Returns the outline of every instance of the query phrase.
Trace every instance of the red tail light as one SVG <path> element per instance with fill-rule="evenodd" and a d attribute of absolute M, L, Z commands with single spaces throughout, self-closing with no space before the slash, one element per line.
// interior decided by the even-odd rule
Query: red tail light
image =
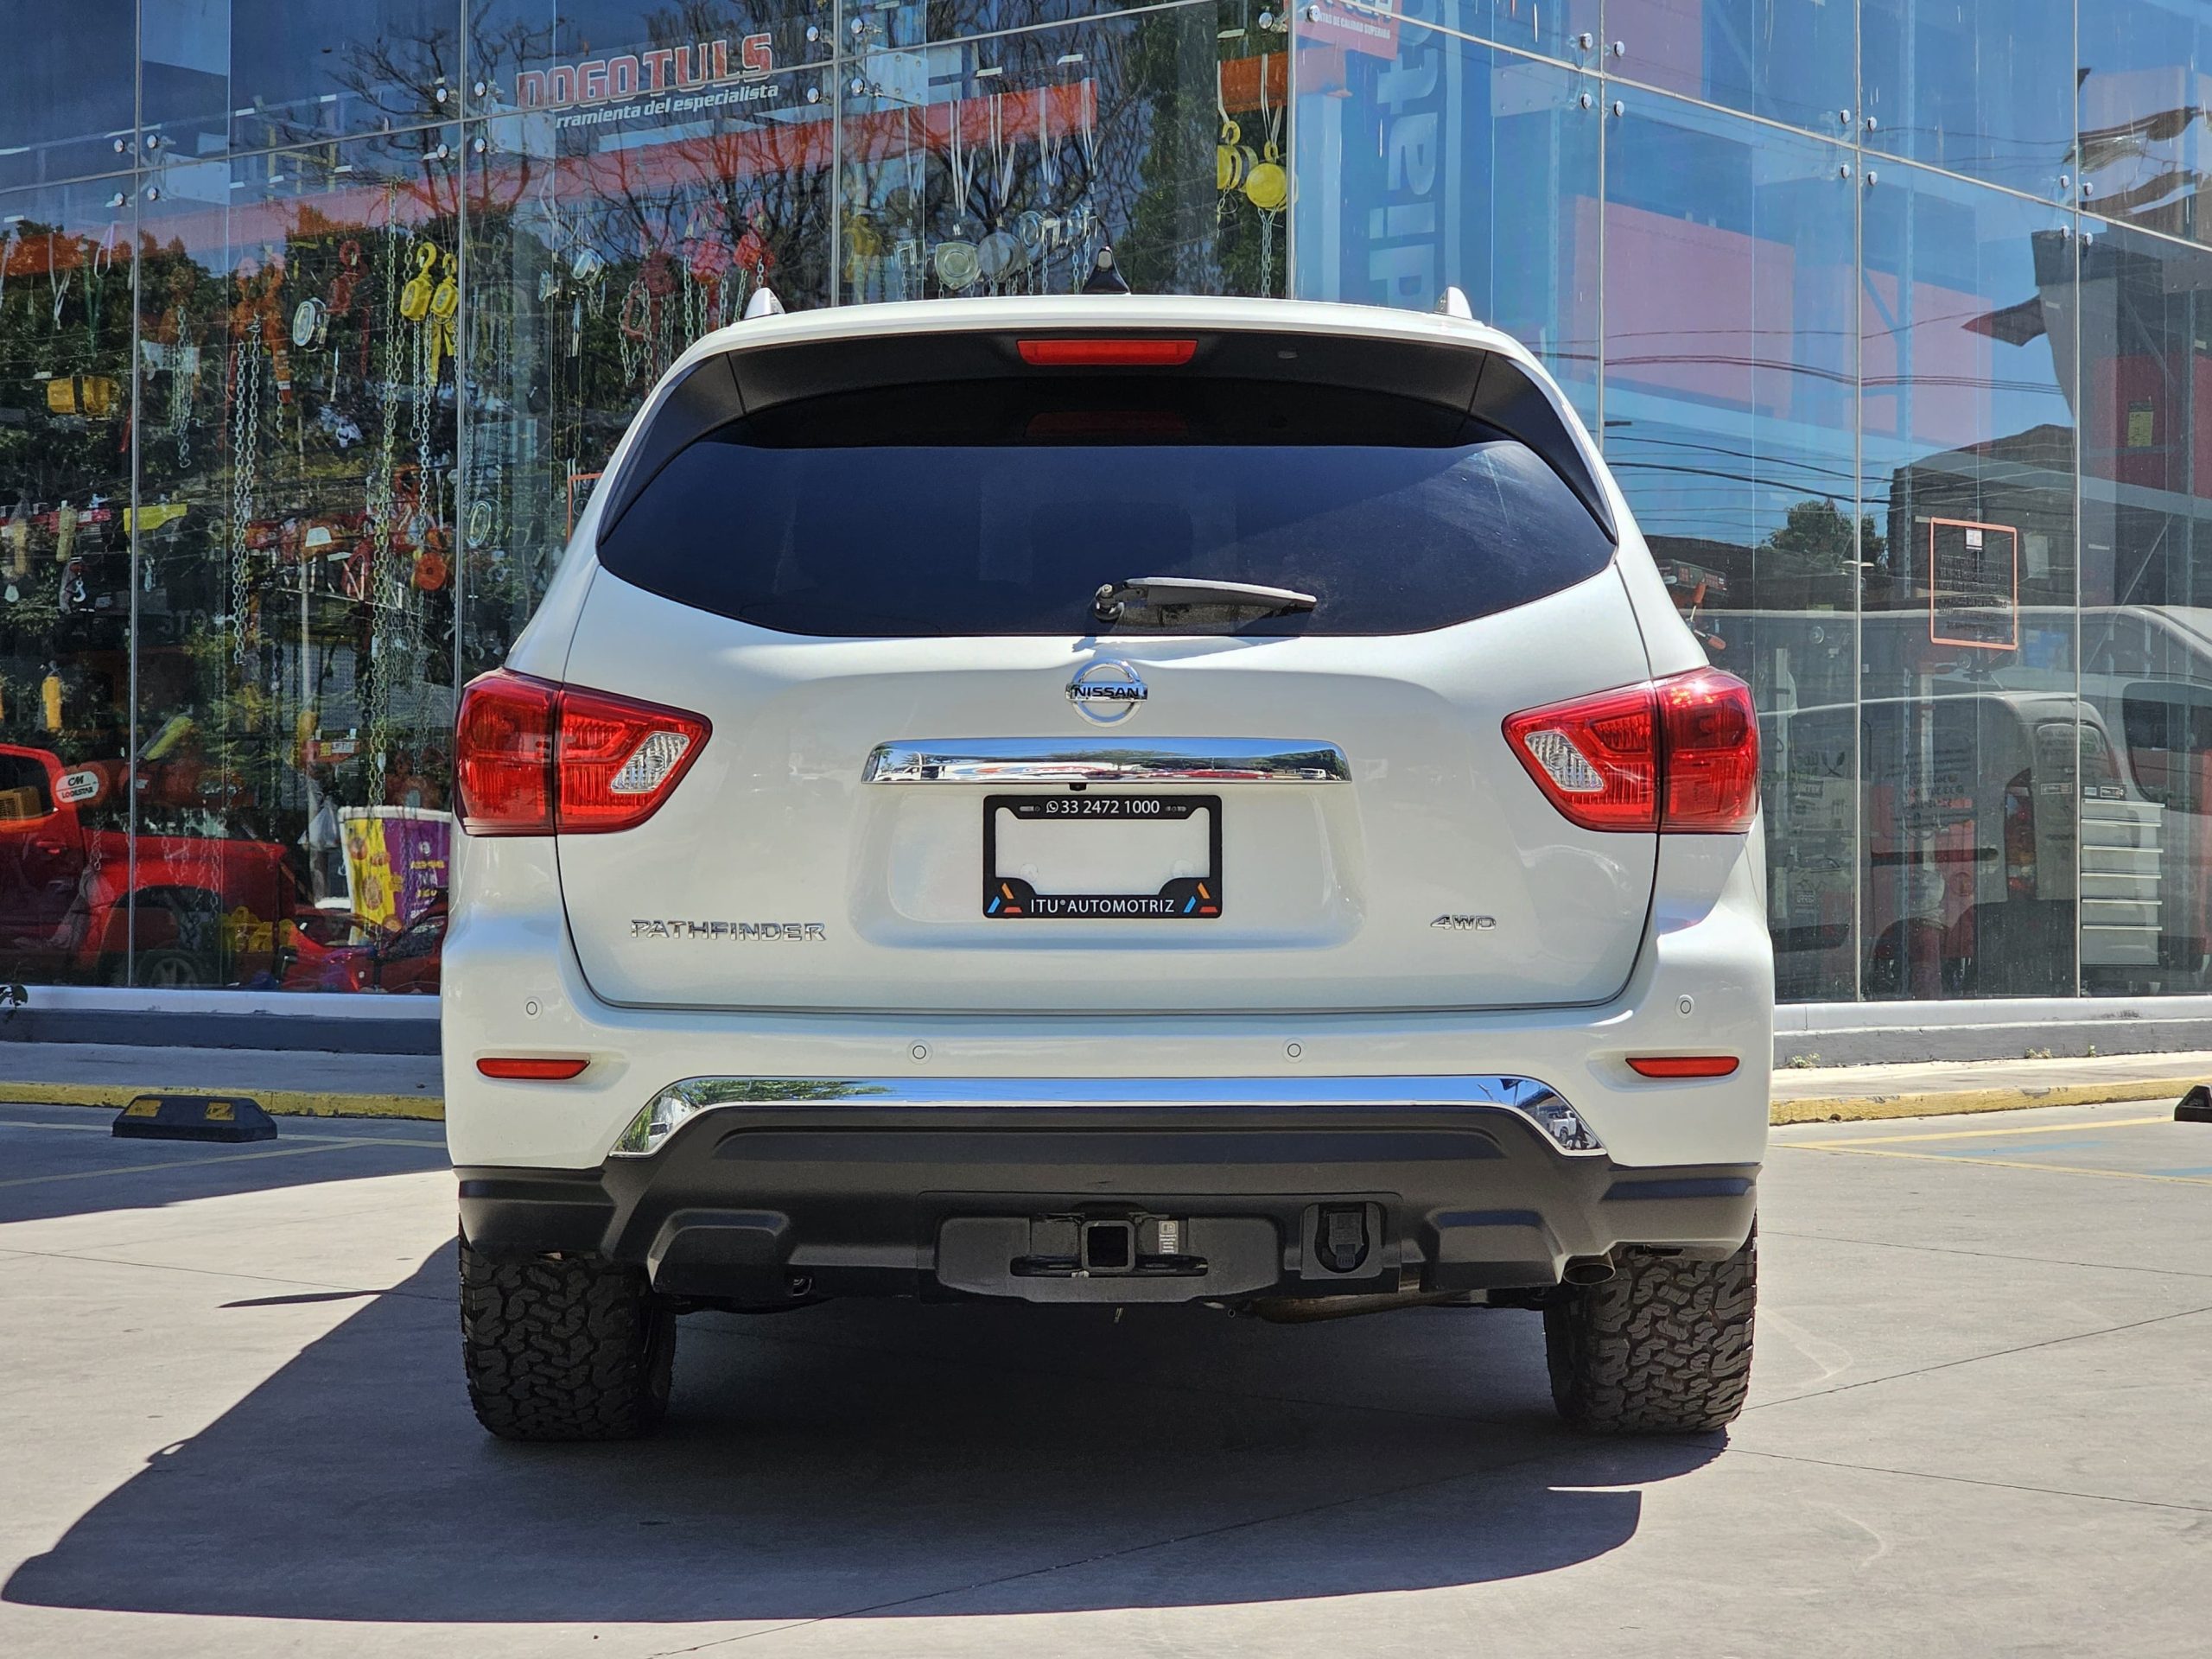
<path fill-rule="evenodd" d="M 455 779 L 461 825 L 472 836 L 605 833 L 645 823 L 668 798 L 705 744 L 711 727 L 696 715 L 582 688 L 561 686 L 499 669 L 469 683 L 461 700 L 456 741 Z"/>
<path fill-rule="evenodd" d="M 605 832 L 628 829 L 652 816 L 696 759 L 709 732 L 708 722 L 697 715 L 588 690 L 566 687 L 562 692 L 556 767 L 558 784 L 557 829 L 563 834 Z"/>
<path fill-rule="evenodd" d="M 1133 338 L 1114 338 L 1020 340 L 1017 346 L 1023 362 L 1033 366 L 1172 366 L 1188 364 L 1195 355 L 1197 342 L 1193 339 Z"/>
<path fill-rule="evenodd" d="M 1514 715 L 1503 723 L 1509 745 L 1542 792 L 1569 822 L 1595 830 L 1737 834 L 1749 828 L 1758 810 L 1758 722 L 1750 690 L 1741 680 L 1713 669 L 1700 669 L 1644 685 L 1611 690 Z"/>
<path fill-rule="evenodd" d="M 460 819 L 466 831 L 477 835 L 542 835 L 553 833 L 555 802 L 552 765 L 559 688 L 501 670 L 480 677 L 465 689 L 460 707 L 455 744 L 455 785 Z"/>
<path fill-rule="evenodd" d="M 1756 711 L 1749 686 L 1732 675 L 1707 668 L 1662 680 L 1656 686 L 1659 706 L 1665 801 L 1661 828 L 1669 832 L 1735 833 L 1749 829 L 1758 811 L 1758 734 Z"/>
<path fill-rule="evenodd" d="M 1538 785 L 1564 816 L 1583 828 L 1602 830 L 1649 830 L 1656 827 L 1657 769 L 1652 689 L 1648 685 L 1612 691 L 1511 715 L 1503 728 L 1510 745 Z"/>

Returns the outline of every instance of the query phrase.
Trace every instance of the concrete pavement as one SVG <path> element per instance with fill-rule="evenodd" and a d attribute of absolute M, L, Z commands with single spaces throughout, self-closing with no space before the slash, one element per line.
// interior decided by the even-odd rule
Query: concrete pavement
<path fill-rule="evenodd" d="M 1763 1197 L 1764 1287 L 1752 1408 L 1731 1435 L 1678 1442 L 1579 1440 L 1552 1421 L 1533 1316 L 1449 1309 L 1287 1328 L 1192 1311 L 842 1304 L 753 1320 L 716 1315 L 686 1320 L 673 1419 L 662 1439 L 632 1447 L 514 1448 L 482 1437 L 466 1412 L 454 1353 L 451 1180 L 425 1125 L 287 1122 L 276 1143 L 241 1148 L 111 1142 L 89 1113 L 0 1108 L 0 1649 L 16 1659 L 58 1656 L 871 1654 L 1591 1655 L 2160 1655 L 2201 1651 L 2212 1587 L 2198 1567 L 2212 1509 L 2212 1128 L 2123 1106 L 1780 1132 Z"/>

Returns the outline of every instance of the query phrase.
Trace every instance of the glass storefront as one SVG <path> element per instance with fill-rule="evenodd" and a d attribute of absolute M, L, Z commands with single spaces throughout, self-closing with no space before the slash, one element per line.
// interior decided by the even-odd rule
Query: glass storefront
<path fill-rule="evenodd" d="M 1138 288 L 1432 307 L 1449 284 L 1548 363 L 1603 443 L 1681 607 L 1715 660 L 1753 683 L 1764 719 L 1770 919 L 1785 1001 L 2212 991 L 2212 245 L 2200 211 L 2212 144 L 2212 14 L 2187 0 L 371 0 L 337 9 L 255 0 L 90 0 L 18 19 L 19 96 L 0 118 L 0 974 L 20 981 L 401 993 L 435 991 L 442 931 L 455 688 L 499 659 L 527 619 L 626 420 L 673 357 L 771 286 L 790 309 L 967 295 L 1069 292 L 1107 240 Z"/>

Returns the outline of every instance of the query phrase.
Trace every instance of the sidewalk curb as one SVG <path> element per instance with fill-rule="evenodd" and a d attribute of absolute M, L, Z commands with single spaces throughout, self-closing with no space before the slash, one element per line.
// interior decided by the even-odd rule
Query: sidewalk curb
<path fill-rule="evenodd" d="M 2189 1086 L 2185 1078 L 2139 1078 L 2091 1084 L 1802 1097 L 1774 1101 L 1769 1118 L 1773 1128 L 1831 1122 L 1857 1122 L 2177 1098 Z M 251 1088 L 234 1091 L 257 1101 L 270 1115 L 320 1117 L 353 1116 L 443 1122 L 443 1099 L 435 1096 Z M 76 1105 L 118 1110 L 132 1098 L 147 1093 L 210 1093 L 207 1084 L 161 1088 L 77 1084 L 0 1082 L 0 1101 L 28 1104 Z"/>
<path fill-rule="evenodd" d="M 1880 1095 L 1853 1095 L 1777 1100 L 1772 1103 L 1769 1122 L 1775 1127 L 1830 1122 L 1854 1122 L 2154 1100 L 2177 1100 L 2189 1085 L 2184 1078 L 2139 1078 L 2095 1084 L 2005 1087 Z"/>
<path fill-rule="evenodd" d="M 251 1088 L 230 1091 L 255 1101 L 271 1116 L 371 1117 L 443 1122 L 442 1098 L 435 1096 Z M 13 1103 L 82 1106 L 118 1110 L 140 1095 L 161 1093 L 204 1095 L 219 1091 L 206 1084 L 160 1087 L 51 1083 L 0 1083 L 0 1099 Z"/>

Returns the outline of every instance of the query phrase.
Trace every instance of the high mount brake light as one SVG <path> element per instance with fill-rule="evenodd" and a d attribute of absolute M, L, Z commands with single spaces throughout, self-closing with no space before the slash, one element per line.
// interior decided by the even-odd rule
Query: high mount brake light
<path fill-rule="evenodd" d="M 1756 712 L 1749 687 L 1733 676 L 1707 668 L 1518 713 L 1503 722 L 1509 746 L 1548 800 L 1573 823 L 1594 830 L 1675 833 L 1739 833 L 1750 828 L 1758 810 L 1758 740 Z"/>
<path fill-rule="evenodd" d="M 499 669 L 474 681 L 464 691 L 457 724 L 455 779 L 462 827 L 479 836 L 604 833 L 629 829 L 647 820 L 669 797 L 708 740 L 710 724 L 696 715 L 582 688 L 562 686 Z"/>
<path fill-rule="evenodd" d="M 1021 360 L 1033 366 L 1173 366 L 1188 364 L 1194 356 L 1198 344 L 1194 339 L 1125 338 L 1025 339 L 1017 341 Z"/>

